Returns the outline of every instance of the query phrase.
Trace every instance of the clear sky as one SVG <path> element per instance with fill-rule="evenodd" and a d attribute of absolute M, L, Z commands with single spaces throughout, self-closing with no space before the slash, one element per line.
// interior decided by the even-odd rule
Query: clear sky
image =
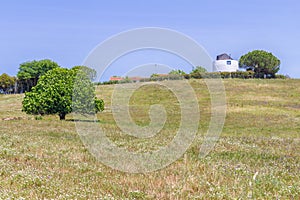
<path fill-rule="evenodd" d="M 111 0 L 107 1 L 97 0 L 86 0 L 82 1 L 68 0 L 8 0 L 0 2 L 0 73 L 7 73 L 11 75 L 16 75 L 20 63 L 27 61 L 49 58 L 55 61 L 63 67 L 70 67 L 81 64 L 92 49 L 107 38 L 120 32 L 135 28 L 150 27 L 159 27 L 172 29 L 190 36 L 205 48 L 212 58 L 221 53 L 230 53 L 234 59 L 238 59 L 244 54 L 252 50 L 259 49 L 270 51 L 282 61 L 280 74 L 287 74 L 295 78 L 300 78 L 299 62 L 300 54 L 300 0 L 245 0 L 241 1 L 233 0 L 220 1 L 216 0 L 153 0 L 149 1 L 137 0 Z M 179 62 L 173 65 L 179 65 L 184 64 Z"/>

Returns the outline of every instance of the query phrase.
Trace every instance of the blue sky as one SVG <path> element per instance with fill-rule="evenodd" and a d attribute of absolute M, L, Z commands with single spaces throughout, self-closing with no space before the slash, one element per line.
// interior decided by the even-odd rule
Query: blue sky
<path fill-rule="evenodd" d="M 300 11 L 300 2 L 296 0 L 253 0 L 237 1 L 229 0 L 225 1 L 209 0 L 198 1 L 166 0 L 154 0 L 148 1 L 134 0 L 120 1 L 112 0 L 108 1 L 94 0 L 79 1 L 63 0 L 29 0 L 25 1 L 12 0 L 0 2 L 0 73 L 7 73 L 11 75 L 16 75 L 20 63 L 27 61 L 49 58 L 55 61 L 63 67 L 70 67 L 81 64 L 92 49 L 107 38 L 120 32 L 136 28 L 149 27 L 161 27 L 176 30 L 191 37 L 206 49 L 212 58 L 219 54 L 226 52 L 231 54 L 233 58 L 238 59 L 244 54 L 252 50 L 259 49 L 270 51 L 282 61 L 280 74 L 287 74 L 295 78 L 300 78 L 299 62 L 300 54 Z M 172 56 L 161 55 L 164 59 L 153 62 L 169 62 L 176 68 L 181 67 L 188 72 L 191 66 L 180 66 L 186 64 L 176 59 L 172 60 Z M 142 56 L 135 56 L 134 59 L 140 59 L 139 64 L 152 62 L 150 60 L 143 60 Z M 115 69 L 107 75 L 119 75 L 119 70 Z M 173 61 L 166 61 L 167 57 Z M 126 64 L 119 62 L 120 66 Z"/>

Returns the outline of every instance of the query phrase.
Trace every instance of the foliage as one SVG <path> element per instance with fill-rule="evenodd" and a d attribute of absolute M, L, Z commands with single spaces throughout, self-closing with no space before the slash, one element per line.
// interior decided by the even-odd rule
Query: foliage
<path fill-rule="evenodd" d="M 117 84 L 120 82 L 116 80 L 108 80 L 110 81 L 105 81 L 101 83 L 101 82 L 95 84 L 100 85 L 108 85 Z"/>
<path fill-rule="evenodd" d="M 191 74 L 196 73 L 206 73 L 207 71 L 204 67 L 200 66 L 193 67 L 193 70 L 191 72 Z"/>
<path fill-rule="evenodd" d="M 169 75 L 185 75 L 186 74 L 183 70 L 177 69 L 179 70 L 173 70 L 169 72 Z"/>
<path fill-rule="evenodd" d="M 255 73 L 252 71 L 238 71 L 236 72 L 212 72 L 200 73 L 196 73 L 180 75 L 176 75 L 156 76 L 154 75 L 150 78 L 144 78 L 139 81 L 141 82 L 160 81 L 170 80 L 174 80 L 191 79 L 191 78 L 196 79 L 202 79 L 207 78 L 205 79 L 214 78 L 221 78 L 226 79 L 231 78 L 246 79 L 250 79 L 255 78 L 254 75 Z M 125 81 L 108 81 L 101 83 L 97 83 L 97 85 L 102 85 L 119 84 L 128 83 Z M 280 78 L 282 79 L 287 76 L 280 75 L 282 76 L 276 76 L 276 78 Z"/>
<path fill-rule="evenodd" d="M 151 75 L 150 78 L 155 78 L 159 77 L 159 74 L 155 73 Z"/>
<path fill-rule="evenodd" d="M 278 74 L 276 74 L 275 77 L 277 79 L 289 79 L 290 77 L 286 75 Z"/>
<path fill-rule="evenodd" d="M 199 72 L 195 72 L 197 73 L 192 73 L 191 76 L 191 78 L 199 79 L 206 78 L 219 78 L 221 77 L 219 72 L 209 72 L 211 73 L 207 72 L 205 73 Z"/>
<path fill-rule="evenodd" d="M 46 59 L 44 60 L 36 61 L 36 60 L 20 64 L 19 70 L 17 76 L 20 79 L 24 79 L 37 78 L 41 76 L 47 72 L 48 71 L 55 68 L 59 67 L 60 66 L 56 63 L 48 59 Z"/>
<path fill-rule="evenodd" d="M 248 53 L 244 55 L 240 58 L 239 63 L 240 67 L 253 70 L 255 73 L 255 77 L 258 78 L 266 78 L 264 77 L 271 78 L 275 78 L 275 74 L 279 71 L 280 67 L 280 60 L 272 54 L 272 53 L 261 50 L 255 50 L 253 51 Z"/>
<path fill-rule="evenodd" d="M 78 71 L 80 71 L 86 74 L 87 74 L 88 78 L 92 81 L 94 81 L 96 79 L 97 75 L 97 73 L 95 69 L 90 68 L 86 66 L 75 66 L 71 69 Z"/>
<path fill-rule="evenodd" d="M 131 80 L 127 75 L 125 78 L 118 81 L 118 83 L 122 84 L 125 83 L 131 83 L 135 81 Z"/>
<path fill-rule="evenodd" d="M 103 101 L 95 98 L 95 95 L 93 85 L 89 79 L 88 79 L 86 74 L 81 73 L 77 70 L 70 70 L 62 68 L 57 68 L 47 72 L 46 74 L 41 77 L 36 86 L 32 88 L 32 91 L 26 93 L 23 102 L 23 111 L 29 114 L 38 114 L 42 115 L 53 114 L 58 114 L 61 120 L 65 119 L 66 114 L 71 113 L 73 110 L 79 113 L 88 113 L 101 111 L 104 109 L 104 105 Z M 74 83 L 76 83 L 76 87 L 74 89 Z M 76 98 L 71 99 L 74 95 Z"/>
<path fill-rule="evenodd" d="M 156 81 L 173 80 L 182 80 L 184 78 L 185 72 L 181 70 L 173 70 L 168 74 L 163 74 L 161 75 L 157 74 L 153 74 L 149 77 L 151 78 L 145 78 L 140 81 L 143 82 Z"/>
<path fill-rule="evenodd" d="M 86 72 L 88 71 L 92 71 L 87 68 L 79 69 L 80 70 L 76 69 L 75 70 L 72 68 L 71 72 L 75 74 L 73 85 L 72 104 L 72 111 L 76 113 L 80 113 L 91 114 L 99 112 L 103 110 L 104 110 L 104 104 L 103 100 L 100 100 L 95 97 L 95 89 L 93 84 L 90 79 L 91 78 L 91 74 Z"/>
<path fill-rule="evenodd" d="M 238 71 L 236 72 L 222 72 L 220 73 L 222 78 L 236 78 L 245 79 L 254 78 L 254 72 L 252 71 Z"/>
<path fill-rule="evenodd" d="M 235 72 L 229 72 L 230 76 L 230 78 L 248 79 L 255 78 L 255 73 L 252 71 L 239 71 Z M 222 78 L 227 78 L 222 76 L 224 76 L 224 72 L 222 72 L 221 75 Z"/>
<path fill-rule="evenodd" d="M 3 93 L 8 93 L 13 91 L 14 89 L 13 90 L 16 80 L 16 78 L 14 77 L 12 77 L 5 73 L 3 73 L 0 77 L 0 91 L 1 89 Z"/>
<path fill-rule="evenodd" d="M 184 78 L 183 75 L 173 74 L 169 74 L 171 75 L 161 76 L 156 77 L 152 77 L 147 81 L 158 81 L 173 80 L 182 80 Z M 146 82 L 145 80 L 144 82 Z"/>
<path fill-rule="evenodd" d="M 196 66 L 198 67 L 193 67 L 193 69 L 189 75 L 188 77 L 186 74 L 185 78 L 187 79 L 192 78 L 197 78 L 195 79 L 201 78 L 205 78 L 203 77 L 207 76 L 208 73 L 206 69 L 200 66 Z"/>
<path fill-rule="evenodd" d="M 22 81 L 20 81 L 21 85 L 21 92 L 26 91 L 30 91 L 31 88 L 36 85 L 40 76 L 44 75 L 47 71 L 60 67 L 57 63 L 47 59 L 44 60 L 36 61 L 36 60 L 28 62 L 23 62 L 25 63 L 20 64 L 19 70 L 17 74 L 18 79 Z"/>
<path fill-rule="evenodd" d="M 211 78 L 221 78 L 225 79 L 232 78 L 236 78 L 245 79 L 254 78 L 254 72 L 252 71 L 239 71 L 235 72 L 216 72 L 198 73 L 193 73 L 188 76 L 185 76 L 186 79 L 192 78 L 196 79 Z"/>

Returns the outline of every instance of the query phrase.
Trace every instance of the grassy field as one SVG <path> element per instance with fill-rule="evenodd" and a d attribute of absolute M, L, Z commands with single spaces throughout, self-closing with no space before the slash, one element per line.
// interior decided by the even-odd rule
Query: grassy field
<path fill-rule="evenodd" d="M 227 104 L 227 114 L 224 129 L 217 144 L 212 152 L 204 158 L 198 158 L 199 150 L 208 127 L 210 116 L 210 98 L 209 93 L 204 82 L 200 80 L 189 80 L 195 90 L 201 111 L 201 118 L 197 137 L 184 156 L 177 161 L 165 168 L 151 173 L 137 174 L 130 174 L 114 170 L 98 162 L 88 151 L 83 144 L 78 135 L 71 115 L 67 116 L 68 121 L 59 121 L 57 116 L 47 116 L 40 120 L 21 112 L 21 104 L 23 95 L 0 95 L 0 199 L 300 199 L 300 80 L 225 80 Z M 168 119 L 163 129 L 154 137 L 150 139 L 140 139 L 122 134 L 113 119 L 110 101 L 114 86 L 97 86 L 97 95 L 105 100 L 106 105 L 105 112 L 97 114 L 102 128 L 107 131 L 107 136 L 117 145 L 130 151 L 141 152 L 152 151 L 171 142 L 179 126 L 180 118 L 180 111 L 176 97 L 171 92 L 160 86 L 151 87 L 143 86 L 135 92 L 130 101 L 130 113 L 137 124 L 146 126 L 150 121 L 148 111 L 151 104 L 160 103 L 165 106 Z"/>

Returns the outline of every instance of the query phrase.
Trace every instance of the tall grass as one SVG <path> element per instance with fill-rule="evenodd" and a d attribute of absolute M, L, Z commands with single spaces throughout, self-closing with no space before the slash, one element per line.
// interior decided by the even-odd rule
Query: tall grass
<path fill-rule="evenodd" d="M 190 80 L 198 99 L 201 112 L 201 118 L 197 138 L 184 156 L 174 163 L 161 170 L 150 173 L 140 174 L 130 174 L 117 171 L 103 165 L 92 156 L 84 146 L 76 132 L 75 126 L 72 121 L 59 121 L 58 116 L 46 116 L 41 120 L 35 120 L 33 116 L 28 116 L 21 112 L 22 95 L 0 95 L 0 199 L 180 199 L 300 199 L 300 191 L 300 80 L 225 80 L 227 103 L 227 115 L 223 133 L 213 151 L 205 158 L 198 159 L 199 149 L 208 127 L 210 116 L 210 97 L 204 82 L 200 80 Z M 114 85 L 97 86 L 97 95 L 105 100 L 106 110 L 98 115 L 101 127 L 107 131 L 107 136 L 119 146 L 131 151 L 151 151 L 167 144 L 171 141 L 179 125 L 180 115 L 177 98 L 169 91 L 160 87 L 143 87 L 136 91 L 130 101 L 130 113 L 137 124 L 145 125 L 149 123 L 148 109 L 151 104 L 160 103 L 166 106 L 168 120 L 162 131 L 150 140 L 138 139 L 122 134 L 115 123 L 111 112 L 110 101 Z M 71 119 L 71 115 L 66 118 Z"/>

